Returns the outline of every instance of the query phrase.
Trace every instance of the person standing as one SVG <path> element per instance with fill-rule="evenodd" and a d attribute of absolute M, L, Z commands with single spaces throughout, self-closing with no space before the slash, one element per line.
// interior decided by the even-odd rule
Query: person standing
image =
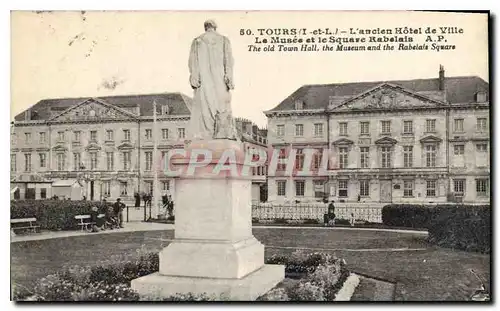
<path fill-rule="evenodd" d="M 335 217 L 336 219 L 335 210 L 334 201 L 332 200 L 329 205 L 328 208 L 328 223 L 329 225 L 332 224 L 334 225 L 335 223 Z"/>
<path fill-rule="evenodd" d="M 122 203 L 120 198 L 117 198 L 116 202 L 114 203 L 113 208 L 115 215 L 118 219 L 120 228 L 123 228 L 123 210 L 125 207 L 126 206 Z"/>

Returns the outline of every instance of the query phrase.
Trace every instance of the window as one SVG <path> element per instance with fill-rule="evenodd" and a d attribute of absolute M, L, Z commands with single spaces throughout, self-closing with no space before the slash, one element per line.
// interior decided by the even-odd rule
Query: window
<path fill-rule="evenodd" d="M 360 196 L 363 197 L 369 197 L 369 180 L 360 180 L 360 184 L 359 182 L 360 188 Z"/>
<path fill-rule="evenodd" d="M 90 154 L 89 152 L 90 158 L 90 168 L 91 170 L 95 170 L 99 167 L 98 166 L 97 152 L 91 152 Z"/>
<path fill-rule="evenodd" d="M 348 135 L 347 131 L 348 133 L 348 123 L 346 122 L 340 122 L 339 125 L 339 135 L 342 136 L 346 136 Z"/>
<path fill-rule="evenodd" d="M 316 150 L 313 157 L 313 166 L 316 170 L 317 169 L 320 167 L 322 160 L 322 150 L 320 149 L 318 150 Z"/>
<path fill-rule="evenodd" d="M 404 146 L 403 149 L 403 163 L 405 168 L 411 168 L 413 165 L 413 146 Z"/>
<path fill-rule="evenodd" d="M 16 154 L 11 154 L 10 171 L 12 172 L 16 172 L 17 170 L 17 163 Z"/>
<path fill-rule="evenodd" d="M 413 121 L 403 121 L 403 134 L 413 134 Z"/>
<path fill-rule="evenodd" d="M 347 168 L 348 166 L 348 148 L 346 147 L 340 147 L 339 150 L 339 168 Z"/>
<path fill-rule="evenodd" d="M 39 135 L 39 143 L 43 144 L 44 143 L 46 142 L 46 133 L 44 132 L 40 132 Z"/>
<path fill-rule="evenodd" d="M 369 168 L 369 147 L 360 147 L 360 162 L 361 168 Z"/>
<path fill-rule="evenodd" d="M 57 160 L 57 170 L 60 171 L 66 170 L 65 169 L 66 165 L 65 164 L 65 154 L 63 153 L 58 153 L 56 158 Z"/>
<path fill-rule="evenodd" d="M 286 194 L 286 181 L 282 180 L 284 181 L 277 181 L 277 195 L 280 196 L 285 196 Z"/>
<path fill-rule="evenodd" d="M 109 171 L 113 171 L 114 169 L 114 152 L 106 152 L 106 156 L 107 170 Z"/>
<path fill-rule="evenodd" d="M 295 127 L 295 135 L 298 136 L 303 136 L 303 124 L 296 124 Z"/>
<path fill-rule="evenodd" d="M 276 132 L 278 137 L 283 137 L 285 134 L 285 126 L 283 125 L 277 125 Z"/>
<path fill-rule="evenodd" d="M 184 139 L 185 137 L 185 129 L 183 128 L 178 128 L 178 135 L 179 139 Z"/>
<path fill-rule="evenodd" d="M 426 196 L 429 197 L 436 197 L 436 180 L 427 180 L 426 183 Z"/>
<path fill-rule="evenodd" d="M 477 118 L 477 131 L 482 132 L 486 132 L 487 130 L 487 119 L 485 118 Z"/>
<path fill-rule="evenodd" d="M 105 196 L 109 197 L 110 195 L 111 186 L 111 182 L 109 181 L 104 181 L 103 184 L 103 191 Z"/>
<path fill-rule="evenodd" d="M 127 182 L 120 182 L 120 194 L 121 196 L 125 196 L 128 195 L 127 188 Z"/>
<path fill-rule="evenodd" d="M 391 132 L 391 121 L 381 121 L 381 126 L 382 132 L 380 133 L 385 134 L 390 134 Z"/>
<path fill-rule="evenodd" d="M 42 199 L 46 199 L 47 197 L 47 188 L 40 188 L 40 198 Z"/>
<path fill-rule="evenodd" d="M 464 145 L 454 145 L 454 155 L 464 155 Z"/>
<path fill-rule="evenodd" d="M 81 162 L 81 157 L 80 153 L 73 153 L 73 159 L 74 169 L 75 171 L 79 171 L 80 170 Z"/>
<path fill-rule="evenodd" d="M 162 191 L 169 191 L 170 189 L 170 182 L 168 181 L 162 181 Z"/>
<path fill-rule="evenodd" d="M 145 152 L 145 159 L 146 163 L 145 170 L 147 171 L 151 171 L 152 167 L 152 158 L 153 160 L 152 152 L 148 151 L 149 152 Z"/>
<path fill-rule="evenodd" d="M 153 194 L 153 182 L 151 181 L 146 181 L 145 184 L 145 192 L 151 194 Z"/>
<path fill-rule="evenodd" d="M 463 132 L 464 130 L 464 119 L 460 118 L 461 119 L 454 119 L 454 132 Z"/>
<path fill-rule="evenodd" d="M 425 151 L 426 167 L 435 167 L 436 165 L 436 146 L 434 145 L 426 145 L 425 147 Z"/>
<path fill-rule="evenodd" d="M 114 139 L 114 134 L 113 130 L 106 130 L 106 140 L 109 141 L 113 141 Z"/>
<path fill-rule="evenodd" d="M 124 139 L 126 141 L 130 141 L 130 130 L 126 129 L 124 131 L 123 129 Z"/>
<path fill-rule="evenodd" d="M 477 152 L 487 152 L 488 149 L 487 144 L 477 144 L 476 147 Z"/>
<path fill-rule="evenodd" d="M 339 180 L 339 185 L 338 196 L 341 197 L 347 197 L 348 195 L 348 180 Z"/>
<path fill-rule="evenodd" d="M 296 196 L 304 196 L 305 185 L 305 181 L 295 181 L 295 184 Z"/>
<path fill-rule="evenodd" d="M 406 197 L 413 197 L 413 194 L 414 182 L 410 180 L 405 180 L 403 184 L 403 196 Z"/>
<path fill-rule="evenodd" d="M 162 139 L 164 140 L 168 140 L 169 136 L 169 131 L 166 127 L 165 129 L 162 129 Z"/>
<path fill-rule="evenodd" d="M 370 123 L 366 121 L 362 121 L 364 122 L 360 122 L 360 134 L 363 135 L 369 135 L 369 125 Z"/>
<path fill-rule="evenodd" d="M 382 159 L 381 167 L 384 168 L 390 168 L 391 166 L 391 147 L 381 147 L 381 161 Z"/>
<path fill-rule="evenodd" d="M 489 180 L 487 179 L 476 179 L 476 192 L 478 196 L 487 196 L 489 191 Z"/>
<path fill-rule="evenodd" d="M 322 180 L 316 180 L 312 183 L 314 183 L 314 188 L 315 198 L 323 198 L 324 196 L 324 181 Z"/>
<path fill-rule="evenodd" d="M 45 168 L 46 166 L 46 154 L 44 153 L 40 153 L 39 156 L 39 160 L 40 166 L 41 168 Z"/>
<path fill-rule="evenodd" d="M 26 153 L 25 155 L 24 153 L 25 161 L 25 172 L 31 172 L 32 167 L 31 162 L 31 155 L 30 153 Z"/>
<path fill-rule="evenodd" d="M 152 130 L 150 129 L 146 129 L 145 132 L 145 138 L 148 140 L 152 139 Z"/>
<path fill-rule="evenodd" d="M 25 139 L 26 143 L 31 143 L 31 133 L 25 133 Z"/>
<path fill-rule="evenodd" d="M 321 123 L 318 123 L 314 124 L 314 136 L 317 137 L 322 137 L 323 135 L 323 124 Z"/>
<path fill-rule="evenodd" d="M 301 170 L 303 167 L 304 161 L 304 157 L 303 150 L 301 149 L 297 149 L 296 157 L 295 166 L 297 170 Z"/>
<path fill-rule="evenodd" d="M 434 119 L 427 119 L 426 122 L 426 132 L 430 133 L 434 133 L 436 130 L 436 120 Z"/>
<path fill-rule="evenodd" d="M 123 169 L 127 171 L 128 170 L 131 168 L 131 154 L 128 150 L 127 152 L 123 152 Z"/>
<path fill-rule="evenodd" d="M 279 170 L 281 171 L 286 169 L 286 163 L 283 163 L 286 158 L 286 150 L 285 148 L 281 148 L 279 152 L 277 168 L 277 170 Z"/>
<path fill-rule="evenodd" d="M 304 109 L 304 102 L 303 102 L 299 100 L 300 101 L 296 101 L 295 104 L 295 110 L 300 110 Z"/>
<path fill-rule="evenodd" d="M 465 180 L 461 179 L 454 179 L 453 182 L 454 188 L 453 188 L 455 193 L 463 196 L 465 189 Z"/>
<path fill-rule="evenodd" d="M 97 131 L 90 131 L 90 141 L 95 142 L 97 142 Z"/>
<path fill-rule="evenodd" d="M 79 131 L 75 131 L 73 132 L 74 136 L 74 141 L 76 142 L 80 142 L 80 140 L 81 132 Z"/>
<path fill-rule="evenodd" d="M 168 115 L 170 111 L 169 106 L 167 105 L 162 105 L 161 110 L 161 114 L 164 115 Z"/>

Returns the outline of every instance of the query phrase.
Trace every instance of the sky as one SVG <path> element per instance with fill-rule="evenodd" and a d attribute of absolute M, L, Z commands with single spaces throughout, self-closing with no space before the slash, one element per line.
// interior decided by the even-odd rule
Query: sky
<path fill-rule="evenodd" d="M 40 100 L 50 98 L 83 97 L 171 92 L 180 92 L 192 97 L 192 90 L 189 84 L 188 57 L 192 40 L 203 32 L 203 22 L 213 18 L 219 26 L 218 31 L 230 39 L 235 62 L 234 71 L 235 89 L 231 98 L 234 116 L 249 118 L 260 126 L 266 126 L 267 120 L 262 111 L 271 109 L 302 85 L 351 82 L 394 80 L 437 77 L 440 63 L 445 67 L 446 76 L 476 75 L 488 82 L 487 16 L 478 14 L 414 12 L 311 12 L 266 12 L 220 11 L 216 12 L 130 11 L 83 12 L 75 11 L 41 12 L 13 11 L 11 17 L 11 119 Z M 457 47 L 455 51 L 391 52 L 289 52 L 249 52 L 248 47 L 254 40 L 254 36 L 240 36 L 240 29 L 283 28 L 389 28 L 398 26 L 421 27 L 457 26 L 464 29 L 464 33 L 450 38 Z"/>

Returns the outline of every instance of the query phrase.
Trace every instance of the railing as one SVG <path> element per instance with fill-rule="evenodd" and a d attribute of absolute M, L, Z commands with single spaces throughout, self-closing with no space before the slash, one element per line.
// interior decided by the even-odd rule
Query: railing
<path fill-rule="evenodd" d="M 315 219 L 322 222 L 324 214 L 327 213 L 328 208 L 328 204 L 315 203 L 291 204 L 271 204 L 261 203 L 261 204 L 252 204 L 252 217 L 261 220 L 272 220 L 276 219 L 297 220 Z M 382 223 L 382 210 L 383 204 L 356 203 L 335 203 L 335 214 L 337 219 L 359 220 L 377 223 Z"/>

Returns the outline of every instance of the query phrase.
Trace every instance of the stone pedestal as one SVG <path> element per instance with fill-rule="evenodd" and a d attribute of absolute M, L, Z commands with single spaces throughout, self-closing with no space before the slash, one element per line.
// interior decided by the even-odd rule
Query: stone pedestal
<path fill-rule="evenodd" d="M 241 143 L 228 140 L 192 142 L 186 149 L 188 157 L 171 160 L 175 170 L 180 168 L 183 172 L 176 182 L 176 203 L 175 240 L 160 252 L 160 267 L 158 273 L 132 280 L 132 288 L 141 294 L 156 297 L 166 297 L 181 293 L 186 293 L 214 295 L 232 300 L 253 300 L 267 292 L 284 279 L 284 266 L 276 265 L 264 265 L 264 246 L 252 234 L 251 211 L 251 169 L 244 175 L 244 158 L 245 152 Z M 204 150 L 209 152 L 212 158 L 209 164 L 195 169 L 194 174 L 187 168 L 190 160 L 189 155 L 198 152 L 195 150 Z M 233 166 L 231 170 L 217 170 L 225 163 Z"/>

